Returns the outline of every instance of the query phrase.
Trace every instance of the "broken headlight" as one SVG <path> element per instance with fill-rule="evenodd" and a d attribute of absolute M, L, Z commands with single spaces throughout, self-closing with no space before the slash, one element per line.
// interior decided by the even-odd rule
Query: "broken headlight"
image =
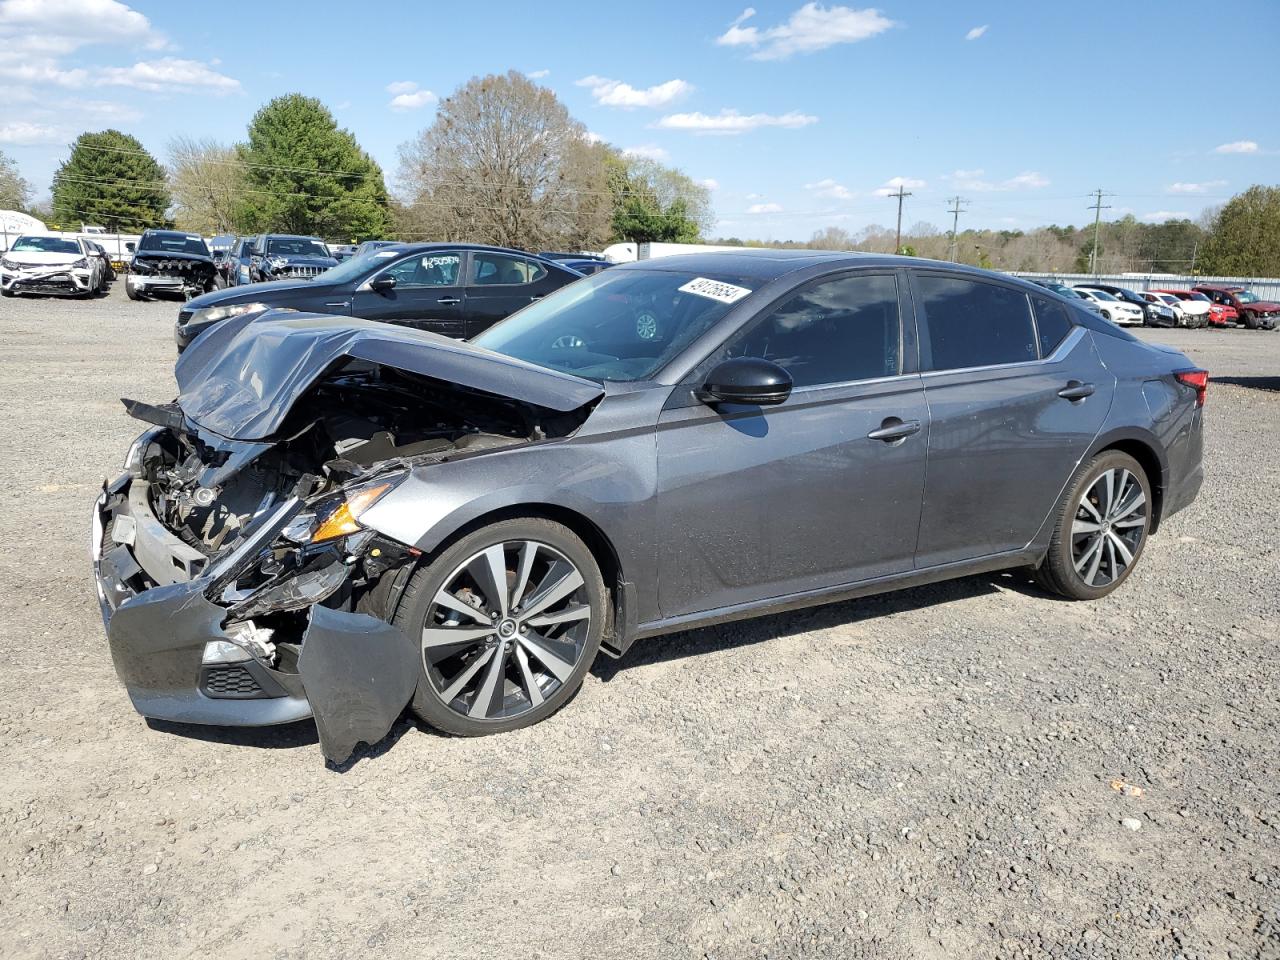
<path fill-rule="evenodd" d="M 358 520 L 365 512 L 407 477 L 407 472 L 384 477 L 345 489 L 338 494 L 321 499 L 308 511 L 298 515 L 281 533 L 284 538 L 299 544 L 317 544 L 359 532 L 362 528 Z"/>
<path fill-rule="evenodd" d="M 197 324 L 207 322 L 216 322 L 247 313 L 268 310 L 269 305 L 261 303 L 250 303 L 211 307 L 195 310 L 187 323 Z"/>
<path fill-rule="evenodd" d="M 19 271 L 27 269 L 26 265 L 4 258 L 0 258 L 0 268 L 13 271 Z"/>

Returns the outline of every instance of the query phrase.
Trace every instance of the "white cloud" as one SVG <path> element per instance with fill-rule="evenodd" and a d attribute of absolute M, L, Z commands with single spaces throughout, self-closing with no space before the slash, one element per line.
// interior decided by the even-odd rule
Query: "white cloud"
<path fill-rule="evenodd" d="M 1167 192 L 1175 194 L 1201 194 L 1227 185 L 1227 180 L 1215 180 L 1197 183 L 1193 182 L 1175 182 L 1166 188 Z"/>
<path fill-rule="evenodd" d="M 51 143 L 57 142 L 68 138 L 64 132 L 52 126 L 19 120 L 0 124 L 0 143 L 19 145 L 27 145 Z"/>
<path fill-rule="evenodd" d="M 694 89 L 693 85 L 681 79 L 674 79 L 641 90 L 621 81 L 592 75 L 576 81 L 576 85 L 589 88 L 592 96 L 600 105 L 630 109 L 641 107 L 659 107 L 667 105 L 688 95 Z"/>
<path fill-rule="evenodd" d="M 762 29 L 754 26 L 742 26 L 757 11 L 748 7 L 715 42 L 720 46 L 745 46 L 753 49 L 751 59 L 762 60 L 785 59 L 797 53 L 811 53 L 844 43 L 852 43 L 873 37 L 896 25 L 875 9 L 860 10 L 838 5 L 829 8 L 815 2 L 809 2 L 793 12 L 788 20 L 775 26 Z"/>
<path fill-rule="evenodd" d="M 958 170 L 942 178 L 951 182 L 956 188 L 972 192 L 997 192 L 1030 189 L 1037 189 L 1050 185 L 1049 179 L 1034 171 L 1027 171 L 1001 181 L 992 181 L 983 179 L 984 170 L 980 169 Z"/>
<path fill-rule="evenodd" d="M 826 178 L 816 182 L 805 184 L 804 189 L 814 192 L 817 196 L 843 200 L 849 200 L 854 198 L 854 192 L 831 178 Z"/>
<path fill-rule="evenodd" d="M 887 181 L 883 186 L 874 191 L 875 195 L 883 197 L 896 194 L 900 188 L 909 191 L 922 188 L 928 185 L 926 181 L 907 177 L 895 176 Z"/>
<path fill-rule="evenodd" d="M 395 95 L 388 105 L 390 109 L 397 111 L 406 111 L 418 109 L 436 102 L 438 98 L 432 91 L 418 88 L 418 84 L 413 81 L 396 81 L 386 87 L 387 91 Z"/>
<path fill-rule="evenodd" d="M 1184 220 L 1191 219 L 1191 213 L 1184 211 L 1168 211 L 1162 210 L 1149 213 L 1143 214 L 1140 219 L 1146 222 L 1159 223 L 1171 220 Z"/>
<path fill-rule="evenodd" d="M 526 76 L 531 79 L 542 79 L 550 75 L 551 71 L 550 69 L 541 69 L 539 70 L 531 71 L 526 73 Z"/>
<path fill-rule="evenodd" d="M 660 146 L 649 144 L 651 145 L 640 145 L 626 148 L 622 151 L 625 156 L 643 158 L 658 161 L 665 161 L 670 158 L 668 151 Z"/>
<path fill-rule="evenodd" d="M 674 114 L 662 117 L 656 125 L 662 128 L 684 130 L 702 134 L 734 135 L 764 127 L 779 127 L 787 129 L 795 129 L 819 122 L 817 117 L 793 111 L 782 115 L 759 113 L 746 115 L 727 109 L 714 116 L 699 112 Z"/>
<path fill-rule="evenodd" d="M 1255 141 L 1238 141 L 1222 144 L 1214 148 L 1213 152 L 1220 154 L 1254 154 L 1260 152 L 1259 146 Z"/>
<path fill-rule="evenodd" d="M 984 24 L 970 29 L 965 35 L 965 40 L 970 41 L 981 38 L 987 31 L 989 25 Z"/>
<path fill-rule="evenodd" d="M 158 60 L 138 62 L 129 67 L 105 67 L 97 71 L 96 78 L 98 82 L 110 85 L 130 87 L 151 92 L 173 92 L 199 89 L 218 94 L 225 94 L 241 90 L 239 81 L 218 72 L 209 64 L 193 60 L 170 58 L 162 58 Z"/>
<path fill-rule="evenodd" d="M 83 46 L 96 43 L 126 43 L 161 50 L 170 45 L 164 35 L 154 30 L 146 16 L 115 0 L 0 0 L 0 46 L 8 51 L 26 54 L 65 55 Z"/>
<path fill-rule="evenodd" d="M 69 88 L 77 88 L 86 85 L 89 80 L 89 71 L 79 68 L 64 70 L 51 58 L 41 58 L 7 61 L 4 54 L 0 54 L 0 78 L 13 81 L 44 86 L 54 85 Z"/>
<path fill-rule="evenodd" d="M 762 194 L 752 192 L 745 195 L 747 200 L 759 200 L 763 198 Z"/>
<path fill-rule="evenodd" d="M 764 214 L 770 214 L 782 212 L 784 208 L 780 204 L 769 202 L 771 203 L 762 203 L 754 204 L 747 209 L 747 213 L 755 215 Z"/>
<path fill-rule="evenodd" d="M 583 135 L 583 139 L 592 144 L 605 143 L 607 138 L 597 133 L 592 131 L 586 131 Z"/>
<path fill-rule="evenodd" d="M 711 191 L 715 191 L 719 189 L 720 185 L 716 179 L 712 178 L 705 178 L 697 181 L 698 184 Z"/>

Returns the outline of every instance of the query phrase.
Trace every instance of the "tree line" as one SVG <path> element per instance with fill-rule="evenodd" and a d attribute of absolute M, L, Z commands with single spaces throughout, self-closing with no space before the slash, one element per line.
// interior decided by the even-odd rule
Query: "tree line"
<path fill-rule="evenodd" d="M 368 239 L 463 240 L 529 249 L 594 250 L 618 241 L 694 242 L 708 235 L 714 223 L 708 190 L 678 170 L 649 159 L 631 156 L 590 135 L 551 91 L 516 72 L 474 78 L 439 103 L 434 122 L 400 147 L 397 194 L 388 191 L 383 170 L 321 101 L 295 93 L 273 99 L 256 112 L 239 144 L 189 137 L 173 139 L 163 164 L 130 135 L 114 130 L 82 133 L 53 177 L 50 209 L 30 210 L 32 190 L 10 159 L 0 153 L 0 208 L 28 210 L 52 225 L 74 228 L 88 222 L 126 233 L 163 225 L 205 234 L 291 232 L 350 242 Z M 1179 219 L 1151 225 L 1129 216 L 1101 225 L 1097 255 L 1099 272 L 1156 272 L 1280 276 L 1280 186 L 1253 186 L 1195 222 Z M 900 252 L 1006 270 L 1081 272 L 1089 270 L 1094 238 L 1092 226 L 1048 226 L 1030 230 L 964 230 L 954 237 L 923 221 L 908 229 Z M 854 234 L 834 226 L 818 231 L 806 242 L 767 243 L 730 237 L 717 243 L 893 252 L 896 232 L 873 224 Z"/>
<path fill-rule="evenodd" d="M 49 223 L 67 227 L 91 222 L 124 233 L 165 225 L 204 234 L 282 232 L 316 235 L 332 241 L 358 242 L 366 239 L 463 240 L 530 249 L 597 249 L 616 241 L 696 241 L 712 224 L 709 192 L 680 171 L 648 159 L 630 156 L 591 136 L 551 91 L 514 72 L 475 78 L 441 102 L 433 123 L 400 148 L 400 195 L 388 192 L 383 170 L 320 100 L 293 93 L 267 102 L 249 121 L 244 142 L 228 145 L 209 139 L 179 137 L 171 142 L 164 165 L 135 138 L 117 130 L 83 133 L 53 177 L 50 208 L 34 212 Z M 0 160 L 0 207 L 29 208 L 31 189 L 6 158 Z"/>
<path fill-rule="evenodd" d="M 1280 276 L 1280 187 L 1255 185 L 1194 221 L 1176 218 L 1160 223 L 1145 223 L 1130 215 L 1102 224 L 1098 231 L 1097 273 L 1163 273 L 1235 276 Z M 1090 273 L 1095 231 L 1092 225 L 1051 225 L 1028 230 L 966 229 L 953 235 L 923 220 L 904 231 L 900 253 L 1006 271 L 1073 273 Z M 897 239 L 895 228 L 872 224 L 855 233 L 832 226 L 814 232 L 809 240 L 776 242 L 729 237 L 711 241 L 727 245 L 786 247 L 892 253 Z"/>

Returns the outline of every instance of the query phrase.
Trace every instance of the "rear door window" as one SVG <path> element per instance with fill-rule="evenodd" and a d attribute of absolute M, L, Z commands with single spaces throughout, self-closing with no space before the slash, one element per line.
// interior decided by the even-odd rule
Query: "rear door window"
<path fill-rule="evenodd" d="M 1039 346 L 1028 297 L 1024 292 L 998 284 L 958 277 L 934 274 L 916 274 L 915 281 L 917 296 L 926 318 L 929 363 L 926 369 L 947 370 L 1026 362 L 1039 359 Z"/>
<path fill-rule="evenodd" d="M 476 253 L 472 255 L 471 285 L 516 285 L 534 282 L 545 276 L 547 270 L 541 265 L 521 257 L 500 254 Z"/>

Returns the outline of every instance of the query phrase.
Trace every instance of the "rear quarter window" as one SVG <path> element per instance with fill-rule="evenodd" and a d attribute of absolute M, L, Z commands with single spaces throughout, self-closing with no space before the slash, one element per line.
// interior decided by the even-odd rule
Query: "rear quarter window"
<path fill-rule="evenodd" d="M 1067 336 L 1073 327 L 1067 308 L 1061 304 L 1044 297 L 1031 296 L 1036 322 L 1038 343 L 1041 357 L 1048 357 Z"/>

